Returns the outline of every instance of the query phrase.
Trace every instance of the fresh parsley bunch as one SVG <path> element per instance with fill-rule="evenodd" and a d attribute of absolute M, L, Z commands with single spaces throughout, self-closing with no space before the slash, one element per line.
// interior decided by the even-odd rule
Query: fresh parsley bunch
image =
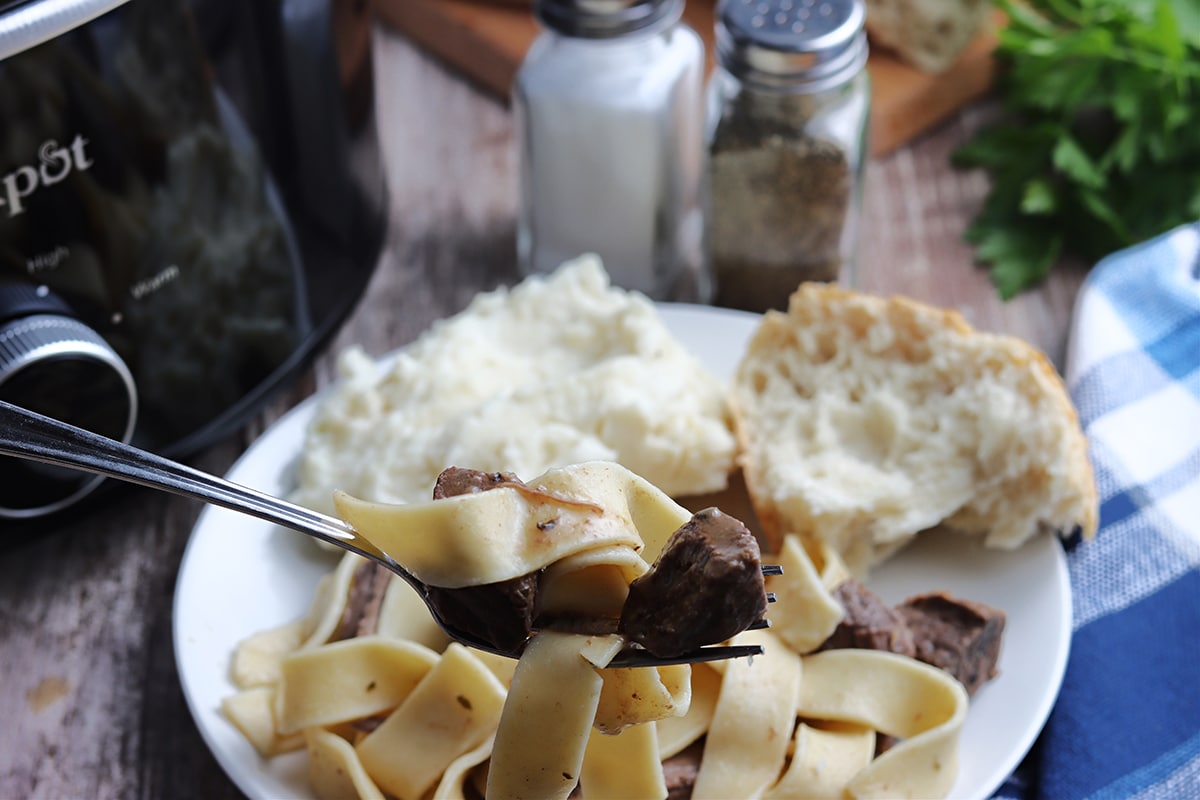
<path fill-rule="evenodd" d="M 1069 254 L 1091 260 L 1200 217 L 1200 0 L 994 0 L 1009 18 L 999 35 L 997 54 L 1002 68 L 999 86 L 1005 105 L 1002 120 L 975 135 L 953 155 L 956 166 L 984 168 L 992 183 L 983 208 L 965 234 L 980 261 L 987 264 L 1000 295 L 1007 299 L 1042 280 L 1060 257 Z"/>

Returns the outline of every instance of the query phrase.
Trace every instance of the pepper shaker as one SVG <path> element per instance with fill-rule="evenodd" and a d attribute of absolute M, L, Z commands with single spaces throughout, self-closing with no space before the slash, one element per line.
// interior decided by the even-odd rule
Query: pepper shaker
<path fill-rule="evenodd" d="M 523 274 L 551 272 L 565 261 L 585 253 L 599 254 L 614 284 L 643 292 L 655 300 L 710 301 L 712 280 L 704 273 L 702 188 L 704 152 L 704 46 L 697 33 L 680 21 L 684 0 L 534 0 L 534 13 L 544 29 L 530 48 L 513 84 L 513 103 L 519 165 L 518 262 Z"/>
<path fill-rule="evenodd" d="M 852 280 L 857 241 L 870 102 L 863 0 L 719 0 L 715 29 L 717 65 L 709 84 L 708 165 L 706 200 L 706 248 L 716 282 L 716 304 L 753 311 L 785 307 L 789 296 L 801 282 Z"/>

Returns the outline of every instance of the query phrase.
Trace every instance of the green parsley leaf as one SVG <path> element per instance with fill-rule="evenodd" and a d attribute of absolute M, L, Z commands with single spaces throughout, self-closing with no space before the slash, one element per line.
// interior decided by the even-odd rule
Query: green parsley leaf
<path fill-rule="evenodd" d="M 1043 178 L 1034 178 L 1026 183 L 1021 203 L 1020 210 L 1025 213 L 1033 215 L 1053 213 L 1057 209 L 1058 202 L 1052 184 Z"/>
<path fill-rule="evenodd" d="M 989 266 L 998 292 L 1007 299 L 1041 281 L 1061 256 L 1073 255 L 1092 260 L 1200 217 L 1200 63 L 1200 0 L 993 0 L 1007 16 L 996 53 L 1002 68 L 998 87 L 1005 106 L 1001 120 L 979 132 L 953 154 L 952 163 L 961 168 L 982 168 L 991 180 L 984 206 L 965 234 L 979 261 Z"/>
<path fill-rule="evenodd" d="M 1082 147 L 1070 135 L 1064 134 L 1056 142 L 1051 159 L 1053 166 L 1068 178 L 1072 179 L 1077 183 L 1090 188 L 1104 188 L 1106 178 Z"/>

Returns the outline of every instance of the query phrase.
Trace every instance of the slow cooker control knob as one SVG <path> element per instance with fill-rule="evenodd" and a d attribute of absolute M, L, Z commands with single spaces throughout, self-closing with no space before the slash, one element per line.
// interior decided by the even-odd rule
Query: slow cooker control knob
<path fill-rule="evenodd" d="M 74 316 L 68 304 L 45 288 L 19 283 L 0 284 L 0 399 L 126 443 L 132 437 L 137 417 L 137 391 L 129 368 L 114 350 L 97 332 Z M 103 478 L 72 470 L 9 457 L 0 457 L 0 518 L 28 518 L 42 516 L 70 506 L 94 490 Z"/>

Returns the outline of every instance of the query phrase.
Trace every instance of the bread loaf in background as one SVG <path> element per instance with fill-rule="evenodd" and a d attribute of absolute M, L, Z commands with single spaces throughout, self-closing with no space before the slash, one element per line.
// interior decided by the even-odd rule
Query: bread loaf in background
<path fill-rule="evenodd" d="M 983 536 L 988 547 L 1014 548 L 1036 535 L 1079 530 L 1089 538 L 1097 529 L 1097 495 L 1086 442 L 1062 380 L 1044 355 L 1023 340 L 976 331 L 957 313 L 901 298 L 884 299 L 825 284 L 804 284 L 792 295 L 788 312 L 768 312 L 750 343 L 730 388 L 745 481 L 765 536 L 765 550 L 776 551 L 786 532 L 830 544 L 839 551 L 852 571 L 861 576 L 923 530 L 941 526 Z"/>
<path fill-rule="evenodd" d="M 866 0 L 867 19 L 866 26 L 871 43 L 891 50 L 901 59 L 923 71 L 937 74 L 950 68 L 989 19 L 992 6 L 990 0 Z"/>

